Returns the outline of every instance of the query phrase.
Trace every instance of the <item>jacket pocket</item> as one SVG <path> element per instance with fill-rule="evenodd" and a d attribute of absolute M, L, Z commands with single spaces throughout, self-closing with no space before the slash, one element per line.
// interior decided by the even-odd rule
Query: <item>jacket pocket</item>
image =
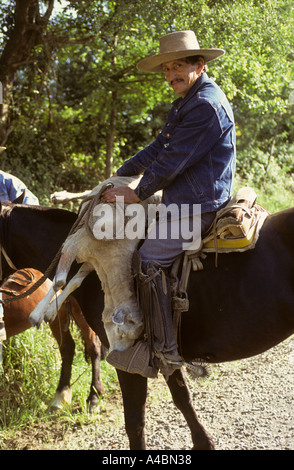
<path fill-rule="evenodd" d="M 196 167 L 192 167 L 187 169 L 186 176 L 190 187 L 196 196 L 200 196 L 205 200 L 209 200 L 211 201 L 215 199 L 214 173 L 212 163 L 211 154 L 209 153 L 205 158 L 205 164 L 200 162 Z"/>

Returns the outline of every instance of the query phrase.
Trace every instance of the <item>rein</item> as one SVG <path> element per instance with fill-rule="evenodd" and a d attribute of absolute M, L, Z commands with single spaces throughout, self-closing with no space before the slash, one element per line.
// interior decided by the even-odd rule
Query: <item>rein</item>
<path fill-rule="evenodd" d="M 9 257 L 4 248 L 1 244 L 0 247 L 0 281 L 4 280 L 3 279 L 2 259 L 1 253 L 2 253 L 9 266 L 14 270 L 18 270 Z"/>

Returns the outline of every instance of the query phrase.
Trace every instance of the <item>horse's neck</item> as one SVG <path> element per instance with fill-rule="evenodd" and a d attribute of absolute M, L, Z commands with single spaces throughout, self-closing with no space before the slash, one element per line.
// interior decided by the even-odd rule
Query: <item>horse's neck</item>
<path fill-rule="evenodd" d="M 1 220 L 0 241 L 2 248 L 2 259 L 4 258 L 9 265 L 13 264 L 18 269 L 26 267 L 35 267 L 31 265 L 31 260 L 35 259 L 36 255 L 35 254 L 37 249 L 37 238 L 33 239 L 30 235 L 34 228 L 33 222 L 28 216 L 30 211 L 23 212 L 24 207 L 15 206 L 11 208 L 7 208 L 5 212 L 1 214 Z"/>
<path fill-rule="evenodd" d="M 59 249 L 76 218 L 75 214 L 64 211 L 58 209 L 26 206 L 15 206 L 6 218 L 5 237 L 5 241 L 4 245 L 15 266 L 20 267 L 29 267 L 44 271 L 50 263 Z"/>

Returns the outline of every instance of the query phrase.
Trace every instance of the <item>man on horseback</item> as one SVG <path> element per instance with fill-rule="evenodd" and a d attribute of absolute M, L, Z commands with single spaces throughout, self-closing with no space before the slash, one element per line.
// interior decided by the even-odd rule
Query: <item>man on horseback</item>
<path fill-rule="evenodd" d="M 6 202 L 8 201 L 13 202 L 19 198 L 24 192 L 23 204 L 39 205 L 39 201 L 37 197 L 32 193 L 22 181 L 13 175 L 3 171 L 0 171 L 0 202 Z"/>
<path fill-rule="evenodd" d="M 135 191 L 127 187 L 112 188 L 105 191 L 102 198 L 105 202 L 116 202 L 116 196 L 124 196 L 124 203 L 137 203 L 144 200 L 158 190 L 162 190 L 162 204 L 166 207 L 175 204 L 179 207 L 178 224 L 184 218 L 181 207 L 189 205 L 187 224 L 189 229 L 198 230 L 201 235 L 209 228 L 215 217 L 216 212 L 228 203 L 232 194 L 235 165 L 235 127 L 233 113 L 225 95 L 215 83 L 206 75 L 206 63 L 222 55 L 224 51 L 220 49 L 201 49 L 193 31 L 182 31 L 169 34 L 160 38 L 160 53 L 144 59 L 138 63 L 138 68 L 145 72 L 163 72 L 169 84 L 180 97 L 174 102 L 165 125 L 155 141 L 124 163 L 117 171 L 118 176 L 130 176 L 144 174 Z M 141 262 L 138 272 L 141 307 L 148 306 L 153 335 L 152 348 L 155 359 L 145 371 L 138 371 L 141 358 L 136 362 L 136 351 L 140 350 L 141 341 L 136 342 L 131 351 L 112 351 L 107 360 L 117 368 L 153 377 L 159 367 L 167 377 L 176 368 L 181 367 L 182 359 L 178 353 L 172 318 L 171 293 L 169 279 L 165 272 L 185 249 L 187 239 L 180 233 L 178 237 L 173 237 L 173 219 L 169 216 L 165 222 L 167 229 L 165 238 L 159 236 L 160 217 L 156 222 L 155 232 L 145 240 L 139 251 Z M 201 218 L 200 227 L 195 227 L 194 206 L 201 205 Z M 190 241 L 195 240 L 192 235 Z"/>

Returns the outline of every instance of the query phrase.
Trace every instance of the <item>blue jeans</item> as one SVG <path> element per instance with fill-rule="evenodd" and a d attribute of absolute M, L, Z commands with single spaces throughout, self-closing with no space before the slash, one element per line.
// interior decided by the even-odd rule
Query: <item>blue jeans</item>
<path fill-rule="evenodd" d="M 160 224 L 157 220 L 151 235 L 148 236 L 139 250 L 141 257 L 143 272 L 148 261 L 151 262 L 157 263 L 164 268 L 169 268 L 175 260 L 183 251 L 187 250 L 194 239 L 195 241 L 194 248 L 192 244 L 190 249 L 197 249 L 199 244 L 193 235 L 190 238 L 184 237 L 182 233 L 175 237 L 175 234 L 172 227 L 172 223 L 169 221 L 166 222 L 167 227 L 166 232 L 166 236 L 161 237 L 159 228 Z M 198 219 L 198 232 L 199 236 L 206 232 L 212 223 L 216 215 L 216 212 L 208 212 L 201 215 L 201 223 Z M 189 225 L 191 234 L 193 230 L 193 223 L 195 226 L 195 220 L 191 216 L 189 219 Z"/>

